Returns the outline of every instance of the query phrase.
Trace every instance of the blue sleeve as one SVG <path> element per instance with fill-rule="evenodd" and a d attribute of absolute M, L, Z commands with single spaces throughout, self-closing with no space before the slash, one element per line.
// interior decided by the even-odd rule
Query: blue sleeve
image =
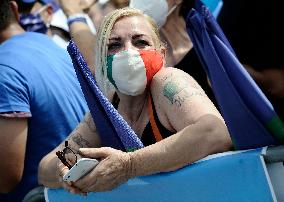
<path fill-rule="evenodd" d="M 25 77 L 21 74 L 12 68 L 7 66 L 3 65 L 0 64 L 0 113 L 11 112 L 30 112 L 29 95 L 29 86 L 27 81 Z"/>

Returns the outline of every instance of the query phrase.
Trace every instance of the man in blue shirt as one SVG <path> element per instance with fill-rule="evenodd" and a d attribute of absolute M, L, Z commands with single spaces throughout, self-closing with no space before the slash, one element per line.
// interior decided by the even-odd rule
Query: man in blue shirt
<path fill-rule="evenodd" d="M 86 104 L 69 57 L 66 51 L 57 46 L 47 35 L 35 33 L 26 33 L 18 23 L 19 15 L 16 1 L 2 0 L 0 8 L 0 161 L 0 202 L 11 201 L 16 202 L 22 200 L 26 193 L 38 185 L 37 180 L 37 174 L 38 164 L 42 157 L 53 149 L 64 140 L 67 135 L 73 130 L 83 117 L 87 109 Z"/>

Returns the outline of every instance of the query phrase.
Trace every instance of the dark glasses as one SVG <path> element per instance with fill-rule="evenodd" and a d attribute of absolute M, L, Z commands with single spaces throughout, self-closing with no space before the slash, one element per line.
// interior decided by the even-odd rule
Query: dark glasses
<path fill-rule="evenodd" d="M 74 164 L 77 163 L 77 154 L 69 147 L 68 146 L 68 141 L 65 141 L 65 148 L 61 151 L 57 151 L 56 153 L 57 157 L 61 160 L 62 163 L 70 169 L 71 169 Z"/>

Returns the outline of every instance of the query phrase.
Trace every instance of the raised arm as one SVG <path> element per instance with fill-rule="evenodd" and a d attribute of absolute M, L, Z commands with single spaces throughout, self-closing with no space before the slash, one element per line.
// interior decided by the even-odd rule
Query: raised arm
<path fill-rule="evenodd" d="M 68 145 L 74 152 L 78 153 L 79 148 L 83 148 L 100 147 L 100 141 L 99 137 L 96 132 L 96 128 L 90 113 L 87 113 L 85 117 L 77 127 L 68 137 L 66 140 L 68 140 Z M 39 184 L 43 184 L 44 186 L 51 187 L 61 187 L 62 185 L 59 179 L 60 179 L 58 171 L 58 164 L 60 161 L 56 155 L 56 151 L 63 151 L 65 144 L 65 140 L 57 147 L 42 159 L 39 165 L 38 178 Z"/>
<path fill-rule="evenodd" d="M 72 39 L 75 42 L 87 63 L 94 75 L 95 65 L 94 66 L 95 59 L 95 45 L 96 37 L 91 31 L 89 25 L 83 22 L 78 21 L 72 22 L 69 27 L 69 31 Z M 77 14 L 81 14 L 84 13 L 82 8 L 80 4 L 81 0 L 59 0 L 62 9 L 67 17 Z"/>

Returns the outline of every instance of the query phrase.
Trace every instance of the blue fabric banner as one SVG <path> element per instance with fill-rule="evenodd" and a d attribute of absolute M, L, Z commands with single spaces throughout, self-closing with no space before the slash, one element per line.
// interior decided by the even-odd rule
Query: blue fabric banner
<path fill-rule="evenodd" d="M 135 133 L 123 118 L 103 94 L 97 85 L 94 77 L 87 65 L 84 59 L 76 45 L 72 40 L 68 45 L 67 49 L 70 55 L 80 84 L 88 106 L 93 119 L 96 125 L 97 130 L 102 142 L 102 146 L 106 146 L 122 150 L 131 151 L 144 147 L 141 141 Z"/>
<path fill-rule="evenodd" d="M 191 10 L 187 18 L 187 30 L 202 64 L 208 76 L 215 96 L 230 133 L 236 149 L 248 149 L 271 145 L 275 145 L 283 142 L 284 136 L 284 126 L 274 110 L 271 104 L 256 84 L 242 65 L 238 60 L 232 48 L 215 19 L 211 14 L 207 7 L 198 1 L 196 8 Z"/>

